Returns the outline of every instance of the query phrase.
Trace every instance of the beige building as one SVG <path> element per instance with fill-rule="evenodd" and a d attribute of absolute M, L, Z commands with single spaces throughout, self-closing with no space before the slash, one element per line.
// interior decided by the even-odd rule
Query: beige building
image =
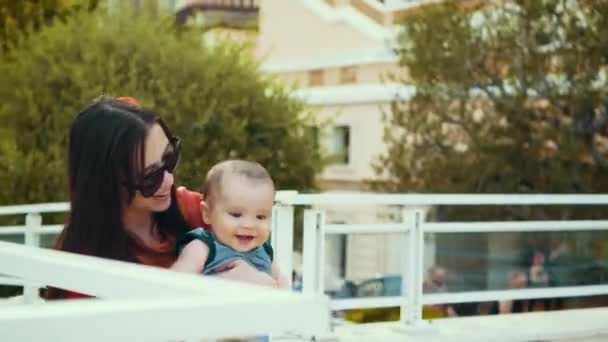
<path fill-rule="evenodd" d="M 324 191 L 343 191 L 366 190 L 365 181 L 376 178 L 372 165 L 378 155 L 384 152 L 382 113 L 390 110 L 390 103 L 397 98 L 405 99 L 413 94 L 413 87 L 384 82 L 384 77 L 389 73 L 404 73 L 393 50 L 397 31 L 392 24 L 395 15 L 412 7 L 412 1 L 345 0 L 341 1 L 306 0 L 261 0 L 260 30 L 256 54 L 263 60 L 263 71 L 278 76 L 287 83 L 298 85 L 295 95 L 317 109 L 321 119 L 331 119 L 331 125 L 322 135 L 323 145 L 328 153 L 335 156 L 335 162 L 322 173 L 320 180 Z M 353 236 L 329 236 L 326 245 L 329 274 L 354 280 L 362 280 L 381 273 L 400 273 L 400 258 L 395 258 L 403 251 L 396 236 L 382 235 Z M 331 223 L 364 223 L 382 219 L 382 208 L 336 208 L 328 210 L 327 220 Z M 336 286 L 329 275 L 326 284 L 329 287 Z"/>
<path fill-rule="evenodd" d="M 386 84 L 382 79 L 388 72 L 399 72 L 397 65 L 398 60 L 392 51 L 397 30 L 390 25 L 378 24 L 370 14 L 382 12 L 363 12 L 361 4 L 383 4 L 376 0 L 371 1 L 275 0 L 261 0 L 260 30 L 257 54 L 263 61 L 263 71 L 279 76 L 288 84 L 298 84 L 296 95 L 317 108 L 322 119 L 330 118 L 333 122 L 328 132 L 324 132 L 325 147 L 329 153 L 336 156 L 335 163 L 326 169 L 320 178 L 324 190 L 362 190 L 364 181 L 376 177 L 371 165 L 376 156 L 384 151 L 382 140 L 382 113 L 397 96 L 408 97 L 413 91 L 398 84 Z"/>

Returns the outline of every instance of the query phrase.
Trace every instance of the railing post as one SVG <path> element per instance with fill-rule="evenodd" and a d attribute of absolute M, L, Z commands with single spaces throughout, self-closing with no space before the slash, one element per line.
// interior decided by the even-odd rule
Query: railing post
<path fill-rule="evenodd" d="M 321 294 L 324 292 L 324 253 L 325 246 L 324 225 L 324 212 L 319 210 L 314 210 L 308 209 L 304 211 L 303 246 L 303 262 L 302 293 Z"/>
<path fill-rule="evenodd" d="M 40 246 L 40 238 L 38 230 L 41 226 L 42 222 L 42 218 L 40 214 L 36 213 L 30 213 L 26 215 L 26 228 L 25 232 L 24 241 L 25 245 L 29 246 L 38 247 Z M 24 283 L 23 295 L 24 303 L 32 303 L 36 301 L 39 297 L 39 287 L 26 279 L 25 278 Z"/>
<path fill-rule="evenodd" d="M 424 219 L 424 211 L 420 208 L 410 208 L 404 207 L 402 213 L 403 223 L 408 227 L 408 231 L 405 236 L 404 240 L 407 250 L 406 256 L 403 261 L 402 290 L 406 302 L 401 307 L 401 315 L 400 320 L 409 328 L 422 326 L 424 324 L 422 318 L 422 304 L 424 271 L 423 267 L 424 245 L 424 232 L 422 227 Z"/>
<path fill-rule="evenodd" d="M 294 207 L 285 205 L 276 205 L 273 207 L 272 232 L 271 241 L 274 251 L 274 256 L 277 261 L 281 271 L 288 281 L 290 289 L 292 285 L 293 257 L 294 225 Z"/>
<path fill-rule="evenodd" d="M 30 213 L 26 215 L 26 218 L 25 245 L 31 246 L 38 247 L 40 246 L 40 242 L 39 233 L 37 232 L 41 227 L 42 219 L 40 214 L 36 213 Z"/>

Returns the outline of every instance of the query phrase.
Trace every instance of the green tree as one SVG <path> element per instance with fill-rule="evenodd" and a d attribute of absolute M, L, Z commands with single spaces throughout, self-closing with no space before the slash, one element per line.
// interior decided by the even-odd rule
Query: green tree
<path fill-rule="evenodd" d="M 375 168 L 384 181 L 374 183 L 377 189 L 394 192 L 508 193 L 592 193 L 608 191 L 608 114 L 607 109 L 608 16 L 608 0 L 505 0 L 501 1 L 479 1 L 477 7 L 467 7 L 460 1 L 447 1 L 427 6 L 404 21 L 398 43 L 400 62 L 407 72 L 400 82 L 417 87 L 415 95 L 407 101 L 396 101 L 386 115 L 385 138 L 388 150 L 375 162 Z M 486 288 L 482 275 L 487 273 L 488 239 L 502 239 L 490 234 L 440 234 L 437 238 L 437 261 L 457 273 L 470 288 Z M 439 207 L 436 212 L 438 220 L 521 219 L 594 217 L 602 212 L 596 208 L 516 207 L 469 208 Z M 552 234 L 530 234 L 517 236 L 522 247 L 522 261 L 512 259 L 513 255 L 501 255 L 502 263 L 509 261 L 515 266 L 529 266 L 529 260 L 524 260 L 526 246 L 547 250 L 558 241 L 568 241 L 571 247 L 582 246 L 587 236 L 583 234 L 558 235 Z M 572 269 L 582 266 L 574 262 Z"/>
<path fill-rule="evenodd" d="M 402 66 L 409 70 L 409 78 L 400 81 L 416 86 L 416 94 L 408 101 L 395 102 L 386 117 L 385 139 L 389 150 L 377 160 L 376 171 L 388 181 L 375 184 L 379 189 L 398 192 L 571 193 L 608 192 L 608 115 L 606 106 L 608 45 L 608 1 L 534 0 L 496 1 L 476 8 L 465 8 L 457 1 L 447 1 L 440 5 L 429 6 L 403 22 L 398 49 Z"/>
<path fill-rule="evenodd" d="M 49 24 L 54 20 L 64 18 L 70 13 L 85 7 L 92 10 L 98 6 L 99 0 L 0 0 L 0 50 L 15 42 L 18 35 L 33 30 L 37 30 L 44 25 Z"/>
<path fill-rule="evenodd" d="M 0 61 L 0 123 L 0 173 L 0 204 L 30 203 L 67 200 L 66 171 L 67 136 L 72 120 L 82 107 L 101 94 L 136 97 L 144 106 L 155 109 L 179 137 L 183 138 L 184 158 L 177 174 L 178 183 L 197 189 L 201 185 L 203 176 L 212 164 L 223 159 L 237 157 L 257 160 L 269 169 L 280 189 L 313 190 L 315 177 L 323 165 L 310 129 L 315 123 L 313 114 L 305 109 L 303 104 L 291 98 L 289 91 L 275 80 L 261 75 L 248 50 L 237 44 L 221 43 L 212 47 L 203 45 L 201 34 L 185 31 L 178 32 L 162 18 L 153 19 L 126 11 L 113 15 L 105 11 L 88 12 L 84 11 L 42 29 L 8 52 Z"/>

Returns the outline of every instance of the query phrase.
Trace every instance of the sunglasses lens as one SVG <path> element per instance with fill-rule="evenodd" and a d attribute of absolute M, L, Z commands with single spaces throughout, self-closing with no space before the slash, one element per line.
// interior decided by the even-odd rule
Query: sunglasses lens
<path fill-rule="evenodd" d="M 155 194 L 158 190 L 162 184 L 164 177 L 165 168 L 161 168 L 145 176 L 142 181 L 141 188 L 141 192 L 144 197 L 149 197 Z"/>
<path fill-rule="evenodd" d="M 154 195 L 162 185 L 164 179 L 165 171 L 173 174 L 181 158 L 181 143 L 179 139 L 175 138 L 172 141 L 163 157 L 162 166 L 156 170 L 145 175 L 142 180 L 141 185 L 139 189 L 144 197 L 150 197 Z"/>

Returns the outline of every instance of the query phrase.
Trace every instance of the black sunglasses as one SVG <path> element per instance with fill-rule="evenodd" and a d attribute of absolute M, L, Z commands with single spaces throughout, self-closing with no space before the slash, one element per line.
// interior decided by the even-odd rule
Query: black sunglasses
<path fill-rule="evenodd" d="M 151 197 L 158 191 L 162 184 L 164 179 L 165 171 L 173 174 L 178 165 L 181 158 L 181 140 L 175 136 L 169 139 L 169 143 L 162 157 L 160 166 L 154 170 L 143 175 L 138 185 L 134 187 L 135 190 L 139 190 L 143 197 Z"/>

